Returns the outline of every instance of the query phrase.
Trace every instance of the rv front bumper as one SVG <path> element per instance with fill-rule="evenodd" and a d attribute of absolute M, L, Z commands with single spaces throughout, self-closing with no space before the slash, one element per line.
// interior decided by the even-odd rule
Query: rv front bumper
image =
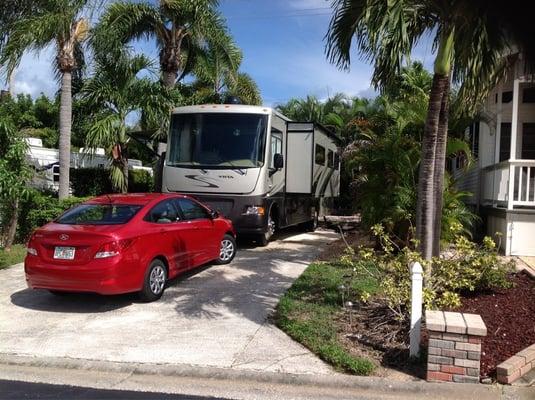
<path fill-rule="evenodd" d="M 267 198 L 263 196 L 217 196 L 193 194 L 189 194 L 219 213 L 232 221 L 237 234 L 245 235 L 260 234 L 267 232 L 267 223 L 270 207 L 273 201 L 271 198 Z M 263 213 L 251 213 L 251 207 L 259 207 L 263 208 Z"/>

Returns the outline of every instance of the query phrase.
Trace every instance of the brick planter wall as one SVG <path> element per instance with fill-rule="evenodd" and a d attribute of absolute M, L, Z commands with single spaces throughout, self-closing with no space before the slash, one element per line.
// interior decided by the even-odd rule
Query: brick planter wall
<path fill-rule="evenodd" d="M 461 382 L 474 383 L 479 383 L 481 350 L 481 337 L 486 336 L 487 332 L 486 326 L 479 315 L 427 310 L 425 314 L 425 321 L 429 339 L 428 352 L 427 381 Z"/>
<path fill-rule="evenodd" d="M 527 373 L 533 368 L 535 368 L 535 344 L 534 344 L 524 349 L 497 366 L 497 380 L 501 383 L 510 384 Z"/>

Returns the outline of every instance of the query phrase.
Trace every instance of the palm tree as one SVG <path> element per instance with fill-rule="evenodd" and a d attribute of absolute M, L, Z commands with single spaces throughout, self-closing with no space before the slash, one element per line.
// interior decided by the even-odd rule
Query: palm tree
<path fill-rule="evenodd" d="M 461 87 L 461 93 L 466 94 L 466 109 L 473 109 L 499 79 L 503 70 L 503 52 L 507 45 L 507 38 L 492 18 L 470 2 L 459 0 L 399 0 L 391 1 L 369 0 L 333 0 L 334 12 L 327 36 L 327 55 L 330 61 L 342 67 L 349 67 L 351 48 L 353 37 L 363 58 L 373 60 L 375 70 L 371 81 L 377 86 L 386 86 L 400 72 L 413 47 L 426 33 L 435 33 L 434 43 L 437 50 L 434 65 L 434 75 L 430 90 L 428 111 L 424 132 L 418 182 L 418 203 L 416 221 L 419 249 L 426 260 L 439 254 L 440 223 L 442 211 L 442 193 L 444 189 L 444 170 L 447 135 L 450 80 Z"/>
<path fill-rule="evenodd" d="M 226 34 L 222 34 L 216 41 L 212 40 L 207 41 L 206 48 L 197 55 L 193 69 L 193 73 L 197 78 L 193 85 L 195 92 L 192 100 L 196 103 L 213 102 L 219 102 L 226 97 L 231 96 L 239 97 L 244 104 L 258 105 L 262 103 L 258 87 L 252 78 L 247 74 L 239 72 L 239 68 L 242 61 L 242 52 L 235 44 L 230 36 Z"/>
<path fill-rule="evenodd" d="M 25 51 L 35 50 L 39 51 L 54 43 L 56 54 L 55 64 L 61 81 L 60 85 L 59 148 L 60 175 L 59 180 L 59 199 L 67 197 L 69 193 L 70 142 L 72 119 L 72 74 L 78 67 L 77 56 L 81 54 L 81 46 L 88 33 L 89 26 L 88 22 L 81 14 L 88 0 L 51 0 L 41 3 L 34 13 L 26 15 L 12 23 L 6 43 L 0 50 L 0 65 L 5 65 L 6 74 L 9 78 L 20 61 Z"/>
<path fill-rule="evenodd" d="M 159 50 L 159 56 L 161 75 L 163 85 L 169 88 L 175 85 L 181 71 L 183 77 L 190 68 L 197 49 L 203 46 L 204 40 L 212 38 L 214 45 L 218 43 L 217 38 L 222 35 L 226 35 L 226 27 L 216 8 L 219 3 L 215 0 L 160 0 L 157 5 L 146 3 L 139 3 L 120 1 L 110 5 L 100 20 L 98 33 L 95 37 L 95 41 L 105 52 L 119 52 L 123 45 L 132 40 L 143 38 L 155 39 Z M 109 40 L 110 37 L 118 40 Z"/>
<path fill-rule="evenodd" d="M 129 58 L 124 53 L 121 58 L 117 59 L 112 55 L 97 55 L 94 76 L 87 81 L 80 92 L 81 100 L 87 109 L 91 111 L 93 122 L 88 130 L 86 138 L 86 147 L 94 149 L 99 146 L 105 148 L 111 159 L 110 177 L 114 189 L 125 193 L 128 188 L 128 147 L 129 137 L 127 133 L 127 117 L 134 112 L 142 112 L 144 121 L 148 125 L 155 125 L 158 120 L 166 119 L 173 104 L 172 97 L 169 91 L 158 83 L 148 78 L 137 78 L 138 74 L 143 71 L 151 71 L 152 63 L 145 57 L 140 55 Z"/>

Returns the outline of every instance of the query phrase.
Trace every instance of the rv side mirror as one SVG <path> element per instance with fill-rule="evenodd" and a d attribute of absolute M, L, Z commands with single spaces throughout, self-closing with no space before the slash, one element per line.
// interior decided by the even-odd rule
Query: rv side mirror
<path fill-rule="evenodd" d="M 282 154 L 278 153 L 277 152 L 274 156 L 273 164 L 275 169 L 278 170 L 282 169 L 284 166 L 284 158 Z"/>

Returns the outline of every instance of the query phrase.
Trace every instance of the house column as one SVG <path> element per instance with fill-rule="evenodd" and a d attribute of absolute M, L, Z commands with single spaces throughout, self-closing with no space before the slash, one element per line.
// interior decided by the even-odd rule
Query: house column
<path fill-rule="evenodd" d="M 499 155 L 500 157 L 500 145 L 501 135 L 502 113 L 502 83 L 500 83 L 497 90 L 496 120 L 495 151 L 495 164 L 500 162 Z"/>
<path fill-rule="evenodd" d="M 511 130 L 510 153 L 510 160 L 516 160 L 516 149 L 518 130 L 518 117 L 519 99 L 520 81 L 518 78 L 514 78 L 513 90 Z M 509 166 L 509 178 L 508 201 L 508 209 L 513 210 L 514 193 L 515 173 L 515 166 L 510 163 Z"/>
<path fill-rule="evenodd" d="M 500 147 L 501 135 L 502 113 L 502 83 L 500 82 L 497 89 L 496 114 L 495 144 L 495 157 L 494 164 L 500 163 Z M 496 186 L 496 182 L 498 178 L 497 174 L 501 173 L 498 169 L 493 171 L 492 191 L 493 207 L 497 207 L 498 203 L 498 190 Z"/>

